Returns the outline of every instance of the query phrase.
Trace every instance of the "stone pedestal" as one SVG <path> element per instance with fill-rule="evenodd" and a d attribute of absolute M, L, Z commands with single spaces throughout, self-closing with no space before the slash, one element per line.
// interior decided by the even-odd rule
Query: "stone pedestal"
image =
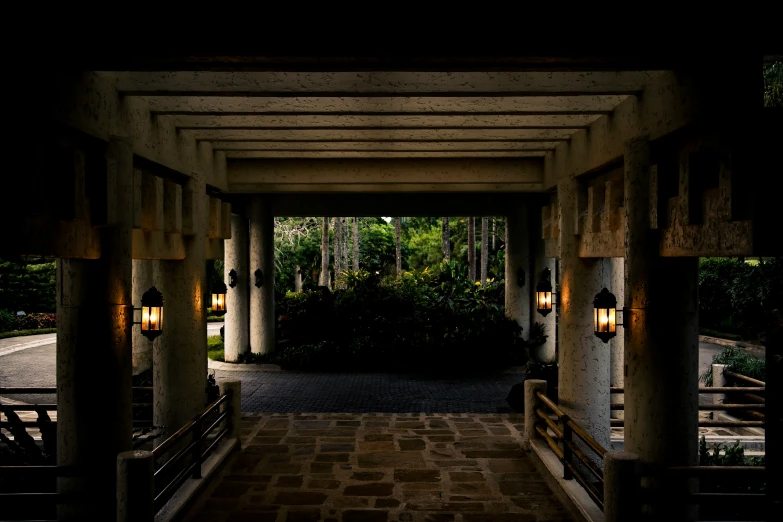
<path fill-rule="evenodd" d="M 626 522 L 640 519 L 641 513 L 639 498 L 640 489 L 639 458 L 635 454 L 623 451 L 607 452 L 604 458 L 603 468 L 604 472 L 604 522 Z"/>
<path fill-rule="evenodd" d="M 608 448 L 610 432 L 609 406 L 610 368 L 610 347 L 594 335 L 593 312 L 593 299 L 602 287 L 601 260 L 580 258 L 577 231 L 577 179 L 569 178 L 558 183 L 560 263 L 560 290 L 557 297 L 559 318 L 558 339 L 559 377 L 559 406 L 603 446 Z"/>
<path fill-rule="evenodd" d="M 514 213 L 506 216 L 505 274 L 505 309 L 507 317 L 516 320 L 523 330 L 522 335 L 525 339 L 529 336 L 531 321 L 531 299 L 530 290 L 531 286 L 530 261 L 530 226 L 527 202 L 520 202 Z M 519 286 L 518 282 L 519 270 L 524 271 L 524 286 Z"/>
<path fill-rule="evenodd" d="M 649 145 L 646 140 L 635 140 L 625 145 L 625 190 L 626 236 L 625 293 L 623 318 L 625 342 L 625 450 L 637 454 L 642 464 L 654 468 L 672 466 L 690 466 L 698 464 L 698 341 L 697 258 L 659 258 L 657 233 L 649 227 Z M 685 505 L 672 501 L 665 501 L 652 506 L 653 516 L 662 519 L 690 520 L 693 514 Z M 659 484 L 648 483 L 661 498 L 676 498 L 689 490 L 691 486 L 685 478 Z"/>
<path fill-rule="evenodd" d="M 247 352 L 250 348 L 249 327 L 250 323 L 248 294 L 252 280 L 248 269 L 249 261 L 249 239 L 248 220 L 243 216 L 232 214 L 231 219 L 231 239 L 225 241 L 224 279 L 227 286 L 227 312 L 225 316 L 225 361 L 230 362 L 235 362 L 240 354 Z M 233 288 L 229 285 L 229 273 L 232 269 L 237 273 L 236 284 Z"/>
<path fill-rule="evenodd" d="M 101 258 L 97 260 L 58 259 L 57 268 L 57 465 L 79 467 L 79 476 L 58 478 L 58 492 L 87 494 L 91 502 L 63 504 L 58 507 L 58 520 L 113 520 L 116 515 L 116 458 L 119 453 L 130 449 L 132 432 L 131 420 L 132 332 L 133 313 L 132 296 L 132 211 L 133 156 L 130 143 L 114 137 L 109 143 L 107 154 L 107 207 L 106 224 L 101 230 Z"/>
<path fill-rule="evenodd" d="M 241 381 L 221 381 L 219 384 L 219 391 L 221 396 L 231 390 L 232 397 L 229 403 L 231 407 L 231 412 L 228 417 L 228 422 L 229 428 L 228 437 L 239 437 L 241 430 Z M 227 404 L 220 409 L 224 412 L 227 408 Z"/>
<path fill-rule="evenodd" d="M 152 452 L 148 451 L 135 450 L 121 453 L 117 456 L 117 522 L 152 522 L 155 516 L 154 501 L 154 460 Z"/>
<path fill-rule="evenodd" d="M 541 391 L 545 396 L 547 392 L 547 384 L 545 380 L 529 379 L 524 381 L 524 385 L 525 421 L 522 442 L 524 449 L 529 450 L 531 440 L 537 438 L 537 434 L 535 430 L 535 424 L 537 420 L 537 416 L 535 412 L 537 403 L 536 392 Z"/>
<path fill-rule="evenodd" d="M 250 346 L 253 353 L 270 353 L 274 350 L 275 336 L 274 287 L 274 220 L 267 200 L 261 197 L 256 197 L 250 204 L 250 268 L 251 275 L 250 298 Z M 255 270 L 261 270 L 261 286 L 257 288 Z"/>

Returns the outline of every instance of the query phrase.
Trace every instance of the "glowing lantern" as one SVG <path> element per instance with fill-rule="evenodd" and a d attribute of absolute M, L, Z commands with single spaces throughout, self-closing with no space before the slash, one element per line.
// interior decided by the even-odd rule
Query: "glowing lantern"
<path fill-rule="evenodd" d="M 617 298 L 604 287 L 594 298 L 594 330 L 596 336 L 606 343 L 616 335 Z"/>
<path fill-rule="evenodd" d="M 540 279 L 536 286 L 536 309 L 542 316 L 546 316 L 552 311 L 553 303 L 552 295 L 553 296 L 551 281 L 551 271 L 546 267 L 541 273 Z"/>
<path fill-rule="evenodd" d="M 163 295 L 154 286 L 142 295 L 141 322 L 136 324 L 141 324 L 141 333 L 151 341 L 160 335 L 163 329 Z"/>
<path fill-rule="evenodd" d="M 224 315 L 226 312 L 226 297 L 227 287 L 225 283 L 221 282 L 217 282 L 213 284 L 211 294 L 212 294 L 211 303 L 211 307 L 213 315 Z"/>

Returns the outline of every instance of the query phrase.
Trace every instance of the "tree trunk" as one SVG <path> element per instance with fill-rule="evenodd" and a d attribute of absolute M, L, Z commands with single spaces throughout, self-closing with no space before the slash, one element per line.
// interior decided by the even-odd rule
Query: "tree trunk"
<path fill-rule="evenodd" d="M 482 217 L 481 246 L 481 281 L 482 285 L 485 284 L 488 278 L 488 263 L 489 259 L 488 250 L 489 245 L 488 222 L 488 217 Z"/>
<path fill-rule="evenodd" d="M 319 284 L 322 286 L 329 286 L 329 217 L 323 217 L 322 230 L 321 255 L 322 256 L 321 271 Z"/>
<path fill-rule="evenodd" d="M 442 217 L 442 250 L 445 262 L 449 262 L 451 253 L 450 244 L 450 238 L 449 217 Z"/>
<path fill-rule="evenodd" d="M 496 251 L 496 239 L 497 235 L 496 234 L 496 219 L 494 216 L 492 219 L 492 252 Z"/>
<path fill-rule="evenodd" d="M 297 293 L 301 293 L 302 289 L 303 282 L 302 271 L 300 266 L 296 265 L 295 268 L 295 292 Z"/>
<path fill-rule="evenodd" d="M 468 217 L 468 269 L 469 273 L 468 275 L 470 282 L 476 282 L 476 259 L 475 236 L 475 217 Z"/>
<path fill-rule="evenodd" d="M 343 221 L 341 226 L 342 232 L 342 239 L 341 243 L 342 257 L 341 270 L 348 270 L 349 265 L 348 262 L 348 255 L 349 233 L 348 222 L 349 224 L 349 218 L 345 217 L 340 219 L 344 220 Z"/>
<path fill-rule="evenodd" d="M 401 275 L 402 270 L 401 269 L 401 217 L 395 217 L 395 226 L 396 248 L 396 276 L 399 278 Z"/>
<path fill-rule="evenodd" d="M 353 221 L 353 254 L 352 258 L 353 262 L 353 270 L 358 272 L 359 268 L 359 218 L 354 216 Z"/>
<path fill-rule="evenodd" d="M 341 236 L 341 225 L 339 217 L 334 217 L 334 243 L 333 248 L 334 260 L 333 264 L 334 276 L 334 287 L 337 288 L 337 284 L 340 278 L 341 266 L 341 254 L 340 250 Z"/>

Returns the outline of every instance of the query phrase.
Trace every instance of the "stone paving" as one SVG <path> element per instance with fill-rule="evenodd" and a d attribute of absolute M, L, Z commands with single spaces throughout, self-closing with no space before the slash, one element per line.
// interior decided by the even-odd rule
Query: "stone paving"
<path fill-rule="evenodd" d="M 348 521 L 453 521 L 476 522 L 509 521 L 569 521 L 573 519 L 551 491 L 526 452 L 520 450 L 522 416 L 515 414 L 276 414 L 243 417 L 243 451 L 235 456 L 185 517 L 185 522 Z"/>

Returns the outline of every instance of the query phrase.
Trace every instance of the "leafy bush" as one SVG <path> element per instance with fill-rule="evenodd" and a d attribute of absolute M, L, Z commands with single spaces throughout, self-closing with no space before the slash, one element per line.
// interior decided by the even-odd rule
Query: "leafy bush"
<path fill-rule="evenodd" d="M 497 370 L 513 364 L 523 364 L 527 359 L 525 345 L 519 334 L 521 330 L 516 322 L 505 317 L 503 308 L 504 290 L 503 281 L 491 281 L 483 285 L 471 284 L 456 261 L 451 262 L 434 271 L 429 269 L 407 272 L 400 278 L 383 278 L 377 273 L 345 271 L 345 288 L 332 293 L 325 290 L 288 294 L 278 303 L 277 350 L 267 362 L 275 362 L 285 369 L 298 369 L 430 372 L 473 372 Z"/>
<path fill-rule="evenodd" d="M 744 338 L 755 338 L 766 328 L 768 312 L 783 305 L 783 261 L 775 259 L 754 265 L 730 259 L 704 259 L 700 262 L 699 279 L 700 327 L 728 333 L 740 335 Z"/>
<path fill-rule="evenodd" d="M 7 332 L 0 332 L 0 339 L 16 337 L 25 336 L 54 333 L 58 332 L 56 328 L 43 328 L 45 329 L 25 330 L 15 330 Z"/>
<path fill-rule="evenodd" d="M 5 332 L 9 331 L 13 329 L 15 325 L 15 316 L 13 313 L 6 310 L 0 310 L 0 332 Z"/>
<path fill-rule="evenodd" d="M 16 319 L 16 329 L 23 330 L 28 330 L 43 329 L 56 328 L 56 318 L 55 314 L 45 313 L 31 313 L 24 316 L 18 316 Z"/>
<path fill-rule="evenodd" d="M 744 449 L 739 440 L 732 445 L 719 444 L 714 447 L 711 454 L 707 446 L 706 439 L 702 435 L 699 447 L 700 466 L 765 466 L 765 456 L 745 456 Z M 725 475 L 718 475 L 712 476 L 705 474 L 699 479 L 699 487 L 701 492 L 740 493 L 764 493 L 766 489 L 766 482 L 763 474 L 759 475 L 739 474 L 732 475 L 729 481 L 725 480 Z M 741 513 L 731 513 L 736 516 Z M 723 511 L 723 515 L 730 514 Z"/>
<path fill-rule="evenodd" d="M 739 348 L 733 347 L 727 347 L 713 357 L 712 364 L 725 364 L 727 370 L 747 376 L 762 381 L 766 381 L 765 365 L 765 361 L 751 355 Z M 713 385 L 711 368 L 699 377 L 708 387 Z"/>
<path fill-rule="evenodd" d="M 54 313 L 56 308 L 56 266 L 55 261 L 50 259 L 20 258 L 13 259 L 0 259 L 0 309 L 6 309 L 12 312 L 23 310 L 28 313 L 33 312 L 43 312 Z"/>

